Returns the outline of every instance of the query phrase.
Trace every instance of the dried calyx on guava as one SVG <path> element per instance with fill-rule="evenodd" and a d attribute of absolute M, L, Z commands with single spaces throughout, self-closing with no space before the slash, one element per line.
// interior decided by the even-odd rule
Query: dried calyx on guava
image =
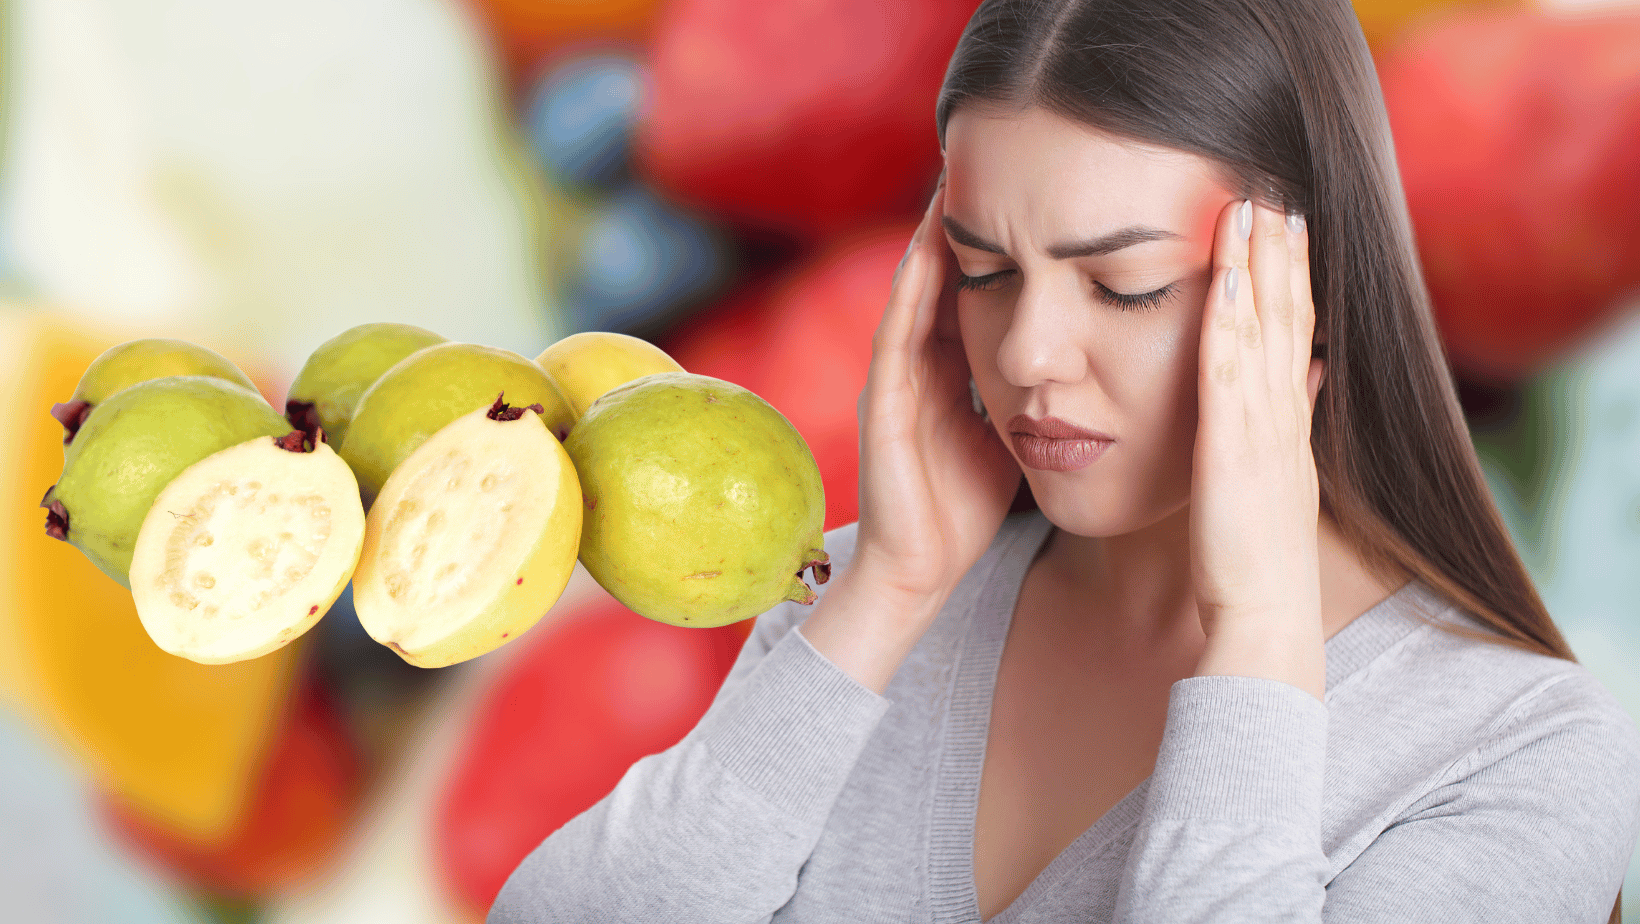
<path fill-rule="evenodd" d="M 328 441 L 335 447 L 342 444 L 360 397 L 371 384 L 396 363 L 417 350 L 447 340 L 441 335 L 413 325 L 383 321 L 355 326 L 325 341 L 309 356 L 290 387 L 285 404 L 286 417 L 294 427 L 311 431 L 315 427 L 322 427 Z"/>
<path fill-rule="evenodd" d="M 53 405 L 51 413 L 65 427 L 64 444 L 71 444 L 93 408 L 124 389 L 141 382 L 163 377 L 197 375 L 213 377 L 234 383 L 253 391 L 257 388 L 248 377 L 230 361 L 207 348 L 181 340 L 160 338 L 145 338 L 116 345 L 103 352 L 86 368 L 70 400 Z"/>
<path fill-rule="evenodd" d="M 353 474 L 315 430 L 297 430 L 276 437 L 259 436 L 215 452 L 183 470 L 164 487 L 141 523 L 129 569 L 130 587 L 141 623 L 157 646 L 172 654 L 205 664 L 222 664 L 258 657 L 290 643 L 319 621 L 350 581 L 361 551 L 366 521 Z"/>
<path fill-rule="evenodd" d="M 574 334 L 555 342 L 540 354 L 535 360 L 557 384 L 568 400 L 577 420 L 584 416 L 590 405 L 609 390 L 646 375 L 664 372 L 683 372 L 683 368 L 667 353 L 645 340 L 625 334 L 599 331 L 588 331 Z"/>
<path fill-rule="evenodd" d="M 368 515 L 364 546 L 354 578 L 354 607 L 368 634 L 416 666 L 441 667 L 482 655 L 518 637 L 536 623 L 563 593 L 575 564 L 582 519 L 579 484 L 572 461 L 539 415 L 541 405 L 509 406 L 501 395 L 490 405 L 457 418 L 424 441 L 391 473 Z"/>
<path fill-rule="evenodd" d="M 257 392 L 218 378 L 203 376 L 175 376 L 148 380 L 119 391 L 98 406 L 65 451 L 65 466 L 57 483 L 47 492 L 40 505 L 48 509 L 46 533 L 75 545 L 106 574 L 129 589 L 128 572 L 139 530 L 156 497 L 183 470 L 213 453 L 258 436 L 280 436 L 291 430 L 286 422 Z"/>
<path fill-rule="evenodd" d="M 829 558 L 823 549 L 824 497 L 818 466 L 800 434 L 777 410 L 747 389 L 718 379 L 686 373 L 658 373 L 641 378 L 601 396 L 577 424 L 564 445 L 579 474 L 584 508 L 580 560 L 596 581 L 630 609 L 649 618 L 676 625 L 708 628 L 755 616 L 785 600 L 811 604 L 817 597 L 801 577 L 810 568 L 820 584 L 830 576 Z"/>
<path fill-rule="evenodd" d="M 514 406 L 542 405 L 542 420 L 559 440 L 574 422 L 573 412 L 553 381 L 535 362 L 507 350 L 457 342 L 446 342 L 426 347 L 406 357 L 380 376 L 362 395 L 338 452 L 355 472 L 367 512 L 392 471 L 431 435 L 459 417 L 488 406 L 503 392 Z"/>

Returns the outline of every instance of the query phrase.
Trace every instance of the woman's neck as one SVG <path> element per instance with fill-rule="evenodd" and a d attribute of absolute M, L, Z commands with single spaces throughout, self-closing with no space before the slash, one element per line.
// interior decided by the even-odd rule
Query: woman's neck
<path fill-rule="evenodd" d="M 1191 572 L 1188 505 L 1142 530 L 1117 536 L 1099 538 L 1079 536 L 1055 528 L 1030 569 L 1037 599 L 1057 603 L 1038 617 L 1066 621 L 1062 627 L 1085 642 L 1110 651 L 1147 652 L 1171 642 L 1192 643 L 1201 639 Z M 1374 575 L 1344 538 L 1331 518 L 1323 514 L 1318 521 L 1317 543 L 1320 571 L 1322 613 L 1326 638 L 1405 584 L 1406 576 L 1386 579 Z"/>

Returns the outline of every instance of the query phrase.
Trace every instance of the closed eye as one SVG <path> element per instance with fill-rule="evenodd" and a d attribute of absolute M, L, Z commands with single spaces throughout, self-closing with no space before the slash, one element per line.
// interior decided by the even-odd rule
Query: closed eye
<path fill-rule="evenodd" d="M 1154 309 L 1175 293 L 1176 284 L 1170 284 L 1149 292 L 1132 294 L 1117 292 L 1096 281 L 1094 285 L 1098 299 L 1116 307 L 1125 310 L 1141 311 Z M 956 286 L 959 291 L 982 291 L 992 289 L 1003 283 L 1016 270 L 1005 270 L 976 276 L 958 273 Z"/>
<path fill-rule="evenodd" d="M 979 276 L 971 276 L 959 273 L 956 282 L 956 288 L 960 291 L 978 291 L 991 289 L 1002 282 L 1005 278 L 1015 272 L 1014 270 L 1005 270 Z"/>
<path fill-rule="evenodd" d="M 1118 308 L 1141 311 L 1154 309 L 1175 293 L 1176 284 L 1170 284 L 1149 292 L 1133 294 L 1118 293 L 1095 280 L 1094 286 L 1100 299 Z"/>

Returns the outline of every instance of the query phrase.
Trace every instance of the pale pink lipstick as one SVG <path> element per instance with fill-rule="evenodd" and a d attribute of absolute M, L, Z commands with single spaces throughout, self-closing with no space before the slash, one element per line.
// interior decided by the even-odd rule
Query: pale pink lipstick
<path fill-rule="evenodd" d="M 1066 472 L 1080 469 L 1097 460 L 1115 439 L 1106 434 L 1081 428 L 1054 417 L 1037 420 L 1020 413 L 1008 421 L 1007 429 L 1020 462 L 1027 467 L 1045 471 Z"/>

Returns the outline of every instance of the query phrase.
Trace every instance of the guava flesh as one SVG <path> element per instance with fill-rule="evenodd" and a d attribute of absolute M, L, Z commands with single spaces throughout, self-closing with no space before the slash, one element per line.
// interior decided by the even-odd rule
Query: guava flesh
<path fill-rule="evenodd" d="M 430 437 L 392 473 L 368 515 L 365 544 L 354 577 L 354 604 L 366 632 L 411 664 L 437 668 L 476 657 L 524 634 L 558 600 L 574 568 L 582 518 L 578 480 L 568 455 L 540 418 L 538 407 L 511 407 L 500 400 L 457 419 Z"/>
<path fill-rule="evenodd" d="M 291 642 L 316 624 L 346 586 L 357 564 L 365 526 L 354 477 L 332 449 L 309 433 L 297 429 L 281 437 L 257 437 L 214 453 L 184 470 L 162 490 L 142 523 L 129 571 L 133 599 L 146 632 L 163 651 L 202 663 L 221 664 L 259 657 Z"/>

